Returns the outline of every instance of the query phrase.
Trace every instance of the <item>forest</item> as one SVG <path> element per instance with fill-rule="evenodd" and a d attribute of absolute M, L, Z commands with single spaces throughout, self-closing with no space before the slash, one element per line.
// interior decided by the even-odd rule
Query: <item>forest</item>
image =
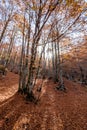
<path fill-rule="evenodd" d="M 0 130 L 87 130 L 87 0 L 0 0 Z"/>

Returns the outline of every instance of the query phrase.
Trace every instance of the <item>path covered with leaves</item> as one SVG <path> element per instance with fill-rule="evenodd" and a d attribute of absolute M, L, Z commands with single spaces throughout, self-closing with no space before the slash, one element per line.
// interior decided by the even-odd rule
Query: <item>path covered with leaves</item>
<path fill-rule="evenodd" d="M 49 80 L 48 80 L 45 82 L 43 87 L 41 93 L 38 92 L 37 95 L 41 95 L 40 101 L 36 104 L 32 103 L 33 102 L 26 101 L 24 96 L 17 93 L 16 92 L 17 90 L 18 76 L 14 74 L 10 73 L 5 77 L 6 78 L 0 79 L 0 94 L 4 96 L 5 93 L 8 93 L 8 99 L 2 98 L 0 95 L 0 130 L 87 130 L 87 88 L 80 85 L 81 84 L 74 83 L 71 81 L 65 80 L 65 85 L 67 89 L 67 91 L 65 92 L 61 92 L 56 90 L 55 87 L 58 84 L 54 84 L 53 81 Z M 2 79 L 3 81 L 3 86 L 2 83 Z M 9 97 L 9 93 L 11 94 Z M 8 79 L 8 83 L 7 81 Z"/>

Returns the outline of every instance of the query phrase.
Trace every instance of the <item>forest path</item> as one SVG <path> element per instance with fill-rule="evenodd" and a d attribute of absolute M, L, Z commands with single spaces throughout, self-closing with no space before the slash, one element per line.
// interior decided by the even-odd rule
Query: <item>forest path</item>
<path fill-rule="evenodd" d="M 47 130 L 49 127 L 49 130 L 62 130 L 63 128 L 63 124 L 61 119 L 60 114 L 58 110 L 58 107 L 56 105 L 56 98 L 55 91 L 50 90 L 53 88 L 51 88 L 52 84 L 48 83 L 48 84 L 47 88 L 48 86 L 47 90 L 48 88 L 48 93 L 44 93 L 46 94 L 45 98 L 47 95 L 46 104 L 47 108 L 46 106 L 43 114 L 43 117 L 41 125 L 41 129 L 43 130 Z M 44 107 L 43 108 L 44 110 Z"/>
<path fill-rule="evenodd" d="M 6 76 L 2 77 L 4 76 L 0 76 L 0 106 L 4 105 L 8 100 L 8 98 L 10 102 L 12 96 L 17 92 L 18 88 L 18 75 L 10 72 L 8 72 Z"/>
<path fill-rule="evenodd" d="M 21 113 L 21 114 L 17 120 L 12 130 L 27 130 L 25 129 L 30 130 L 28 129 L 33 130 L 63 130 L 63 124 L 62 120 L 60 116 L 60 112 L 58 111 L 58 107 L 56 105 L 55 88 L 54 91 L 52 91 L 51 84 L 48 83 L 49 81 L 46 82 L 44 81 L 45 82 L 41 92 L 40 94 L 41 96 L 40 95 L 41 100 L 38 104 L 33 106 L 32 109 L 30 113 L 27 112 L 29 111 L 26 112 Z M 32 125 L 32 121 L 34 122 Z M 48 88 L 48 93 L 47 91 Z M 25 105 L 24 108 L 25 110 Z M 29 110 L 29 108 L 27 109 Z M 40 83 L 40 80 L 39 81 Z M 38 117 L 39 116 L 41 117 Z"/>
<path fill-rule="evenodd" d="M 49 80 L 45 82 L 43 87 L 41 93 L 38 93 L 37 91 L 36 95 L 40 95 L 40 100 L 37 104 L 31 103 L 33 102 L 26 101 L 24 96 L 17 93 L 8 99 L 0 107 L 0 130 L 87 130 L 87 88 L 81 86 L 81 85 L 65 79 L 65 85 L 67 89 L 67 91 L 66 93 L 59 91 L 56 90 L 55 87 L 58 84 L 54 84 L 53 81 Z M 14 77 L 18 75 L 15 75 L 11 73 L 10 74 L 11 77 L 7 77 L 4 79 L 3 86 L 0 87 L 3 88 L 4 86 L 4 84 L 5 82 L 9 91 L 9 85 L 13 87 L 13 83 L 16 85 L 18 81 L 18 77 L 16 77 Z M 9 79 L 9 82 L 7 82 L 7 79 Z M 12 78 L 13 80 L 15 82 L 12 82 Z M 39 86 L 37 83 L 37 87 Z M 15 91 L 17 89 L 16 87 Z M 39 82 L 40 84 L 40 79 Z"/>

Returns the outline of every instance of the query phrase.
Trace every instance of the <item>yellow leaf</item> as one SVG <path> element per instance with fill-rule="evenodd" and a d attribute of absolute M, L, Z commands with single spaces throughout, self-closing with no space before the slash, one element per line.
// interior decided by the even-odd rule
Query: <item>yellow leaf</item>
<path fill-rule="evenodd" d="M 35 6 L 32 7 L 33 10 L 37 10 L 37 7 Z"/>
<path fill-rule="evenodd" d="M 53 4 L 52 6 L 51 4 L 49 8 L 51 9 L 49 10 L 51 10 L 55 9 L 54 8 Z"/>
<path fill-rule="evenodd" d="M 69 7 L 73 2 L 74 4 L 74 0 L 66 0 L 66 3 Z"/>

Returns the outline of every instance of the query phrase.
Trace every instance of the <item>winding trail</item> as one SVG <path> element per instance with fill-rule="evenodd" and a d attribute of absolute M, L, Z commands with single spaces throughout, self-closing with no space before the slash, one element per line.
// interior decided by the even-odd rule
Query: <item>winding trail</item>
<path fill-rule="evenodd" d="M 0 88 L 0 97 L 1 101 L 0 106 L 0 130 L 87 130 L 87 88 L 85 88 L 76 83 L 70 82 L 72 81 L 65 80 L 65 84 L 67 88 L 67 92 L 65 93 L 61 92 L 56 90 L 55 87 L 58 84 L 54 84 L 51 80 L 45 80 L 42 88 L 41 93 L 37 92 L 35 93 L 36 95 L 36 97 L 40 97 L 40 101 L 36 104 L 32 103 L 33 102 L 26 101 L 24 96 L 17 93 L 16 92 L 18 87 L 17 82 L 13 85 L 13 83 L 8 85 L 6 81 L 6 86 L 2 85 L 4 86 Z M 40 79 L 39 81 L 39 85 L 37 82 L 37 87 L 40 86 Z M 15 78 L 13 74 L 13 78 L 15 82 Z M 10 82 L 10 77 L 9 80 Z"/>

